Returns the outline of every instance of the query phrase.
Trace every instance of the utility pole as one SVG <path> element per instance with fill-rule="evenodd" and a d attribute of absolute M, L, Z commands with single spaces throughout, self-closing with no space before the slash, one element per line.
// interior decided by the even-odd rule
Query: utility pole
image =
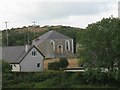
<path fill-rule="evenodd" d="M 31 22 L 33 23 L 33 27 L 37 26 L 35 25 L 36 21 Z M 34 29 L 34 38 L 35 36 L 35 27 Z"/>
<path fill-rule="evenodd" d="M 8 22 L 7 21 L 5 22 L 6 28 L 6 37 L 7 41 L 6 39 L 7 43 L 7 47 L 9 43 L 8 42 L 8 33 L 7 24 Z"/>
<path fill-rule="evenodd" d="M 28 27 L 27 38 L 27 43 L 29 46 L 29 39 L 30 41 L 29 36 L 29 25 Z"/>
<path fill-rule="evenodd" d="M 111 15 L 112 20 L 113 19 L 113 15 Z"/>

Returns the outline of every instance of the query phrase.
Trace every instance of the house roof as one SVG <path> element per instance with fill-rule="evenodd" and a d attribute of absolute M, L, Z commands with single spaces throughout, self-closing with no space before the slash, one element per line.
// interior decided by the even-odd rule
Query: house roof
<path fill-rule="evenodd" d="M 15 46 L 3 47 L 2 50 L 2 59 L 10 63 L 20 63 L 24 58 L 30 51 L 33 47 L 34 47 L 40 52 L 43 57 L 45 56 L 36 48 L 37 47 L 33 45 L 33 46 L 28 46 L 28 50 L 26 53 L 25 46 Z"/>
<path fill-rule="evenodd" d="M 40 43 L 39 44 L 43 42 L 44 40 L 53 39 L 71 39 L 71 38 L 60 33 L 53 30 L 52 30 L 48 32 L 39 37 L 35 40 L 34 39 L 33 44 L 38 44 L 34 42 L 36 42 Z"/>
<path fill-rule="evenodd" d="M 48 32 L 37 38 L 40 40 L 51 39 L 71 39 L 71 38 L 60 33 L 52 30 Z"/>

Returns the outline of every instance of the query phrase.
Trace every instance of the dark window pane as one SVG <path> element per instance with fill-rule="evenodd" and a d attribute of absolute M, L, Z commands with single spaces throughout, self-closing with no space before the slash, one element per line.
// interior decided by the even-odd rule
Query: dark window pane
<path fill-rule="evenodd" d="M 37 63 L 37 67 L 40 67 L 40 63 Z"/>

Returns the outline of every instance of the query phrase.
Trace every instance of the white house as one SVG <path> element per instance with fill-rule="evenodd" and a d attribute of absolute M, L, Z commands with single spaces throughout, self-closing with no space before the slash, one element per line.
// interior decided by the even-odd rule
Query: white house
<path fill-rule="evenodd" d="M 44 56 L 39 50 L 36 46 L 32 45 L 34 46 L 30 46 L 26 45 L 27 46 L 13 46 L 3 47 L 2 50 L 2 59 L 8 62 L 8 64 L 9 62 L 11 66 L 11 70 L 17 72 L 34 72 L 43 71 L 43 64 Z"/>

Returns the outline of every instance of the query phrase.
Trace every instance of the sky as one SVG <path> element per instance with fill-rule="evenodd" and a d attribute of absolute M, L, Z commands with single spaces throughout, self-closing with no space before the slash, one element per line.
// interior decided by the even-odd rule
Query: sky
<path fill-rule="evenodd" d="M 94 23 L 101 20 L 103 17 L 106 18 L 111 17 L 109 16 L 113 15 L 113 17 L 118 17 L 118 2 L 119 0 L 80 0 L 48 0 L 50 1 L 46 0 L 1 0 L 0 5 L 0 30 L 4 30 L 6 28 L 5 24 L 6 20 L 8 23 L 7 25 L 8 29 L 13 28 L 21 27 L 31 25 L 33 25 L 34 20 L 36 23 L 34 24 L 42 26 L 49 25 L 61 25 L 74 27 L 85 28 L 89 25 L 88 24 Z"/>

